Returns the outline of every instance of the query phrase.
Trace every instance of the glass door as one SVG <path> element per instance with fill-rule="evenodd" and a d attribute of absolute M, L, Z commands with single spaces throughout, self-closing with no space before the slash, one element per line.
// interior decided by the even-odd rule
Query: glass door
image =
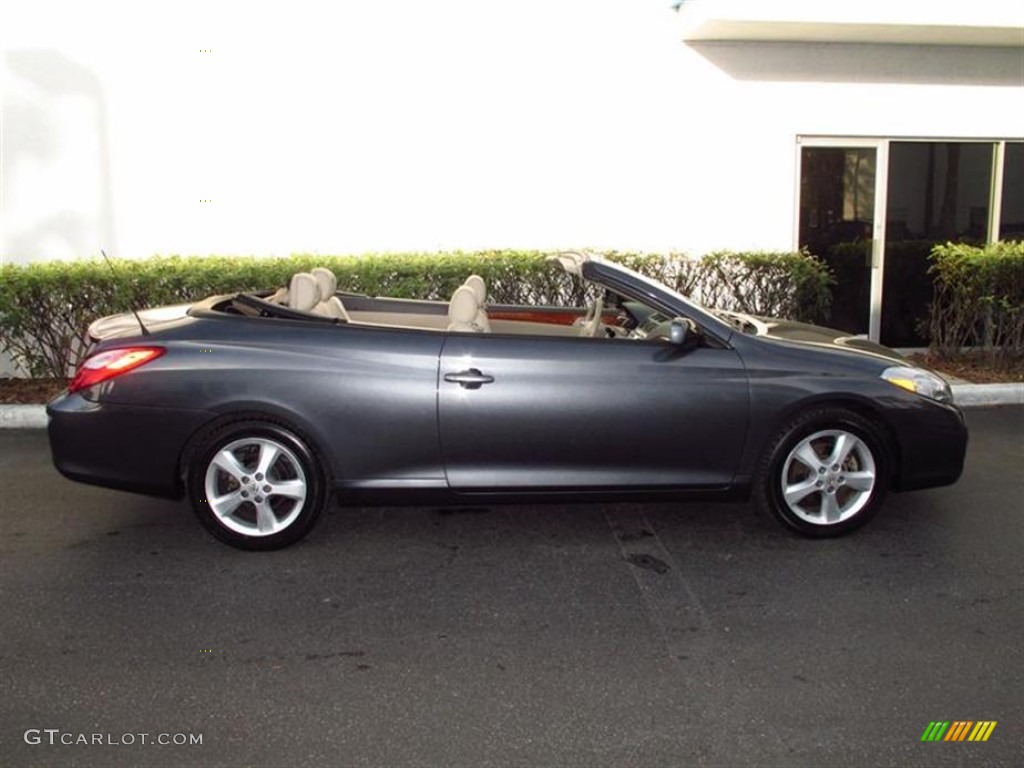
<path fill-rule="evenodd" d="M 895 347 L 922 347 L 928 344 L 926 324 L 933 295 L 930 254 L 934 245 L 949 242 L 985 245 L 989 235 L 994 145 L 990 142 L 956 142 L 892 141 L 889 145 L 889 159 L 885 238 L 884 301 L 881 318 L 881 343 Z"/>
<path fill-rule="evenodd" d="M 831 268 L 839 290 L 834 290 L 828 326 L 853 334 L 878 338 L 878 302 L 872 298 L 881 291 L 875 268 L 879 263 L 881 244 L 876 238 L 881 222 L 876 201 L 884 197 L 884 174 L 879 174 L 881 148 L 871 141 L 829 143 L 821 140 L 809 145 L 805 142 L 800 148 L 798 245 L 821 259 Z"/>

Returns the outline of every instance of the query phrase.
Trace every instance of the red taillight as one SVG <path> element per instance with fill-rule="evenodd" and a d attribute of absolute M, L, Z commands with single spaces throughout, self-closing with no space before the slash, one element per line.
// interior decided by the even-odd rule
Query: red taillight
<path fill-rule="evenodd" d="M 84 361 L 69 386 L 69 394 L 79 391 L 133 370 L 163 355 L 166 350 L 161 347 L 130 347 L 111 350 L 97 354 Z"/>

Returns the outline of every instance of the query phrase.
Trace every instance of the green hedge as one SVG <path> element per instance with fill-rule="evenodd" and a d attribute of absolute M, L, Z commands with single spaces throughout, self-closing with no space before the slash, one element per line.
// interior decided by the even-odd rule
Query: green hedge
<path fill-rule="evenodd" d="M 932 264 L 929 271 L 934 277 L 934 295 L 928 321 L 932 350 L 942 357 L 957 356 L 964 347 L 984 348 L 997 365 L 1007 364 L 1024 357 L 1024 242 L 1007 242 L 982 247 L 949 243 L 934 247 L 931 253 Z"/>
<path fill-rule="evenodd" d="M 0 347 L 32 375 L 60 378 L 76 368 L 83 352 L 82 335 L 89 322 L 99 317 L 126 311 L 134 299 L 139 306 L 157 306 L 196 300 L 212 295 L 273 288 L 286 284 L 293 273 L 325 265 L 337 274 L 340 289 L 372 295 L 447 300 L 469 274 L 478 273 L 487 281 L 490 301 L 495 303 L 579 306 L 587 301 L 582 286 L 544 258 L 549 254 L 533 251 L 489 251 L 470 253 L 364 255 L 359 257 L 298 255 L 287 258 L 221 257 L 156 257 L 142 261 L 115 261 L 116 276 L 103 260 L 6 265 L 0 269 Z M 827 312 L 831 277 L 822 263 L 805 253 L 715 253 L 700 261 L 680 254 L 610 253 L 606 256 L 710 305 L 759 314 L 817 321 Z"/>
<path fill-rule="evenodd" d="M 827 267 L 815 257 L 805 252 L 759 252 L 739 253 L 720 251 L 709 254 L 701 260 L 694 281 L 697 290 L 689 291 L 700 296 L 707 305 L 761 316 L 782 317 L 816 323 L 823 322 L 828 314 L 831 301 L 831 290 L 834 280 Z"/>

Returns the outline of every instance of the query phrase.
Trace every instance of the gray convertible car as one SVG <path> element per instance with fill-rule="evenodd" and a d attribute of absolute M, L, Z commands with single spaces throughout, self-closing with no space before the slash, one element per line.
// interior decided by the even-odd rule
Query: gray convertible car
<path fill-rule="evenodd" d="M 556 257 L 554 265 L 589 287 L 589 307 L 489 305 L 483 279 L 470 275 L 446 303 L 371 297 L 338 291 L 334 275 L 325 268 L 297 274 L 278 292 L 243 293 L 100 319 L 89 328 L 91 349 L 68 390 L 48 405 L 50 444 L 57 469 L 72 480 L 161 496 L 188 498 L 202 524 L 218 539 L 244 549 L 273 549 L 293 543 L 310 531 L 332 495 L 345 504 L 443 504 L 602 499 L 754 499 L 791 529 L 815 537 L 845 534 L 875 515 L 886 492 L 953 484 L 962 471 L 968 433 L 945 380 L 866 340 L 814 326 L 706 309 L 646 277 L 600 258 L 572 253 Z"/>

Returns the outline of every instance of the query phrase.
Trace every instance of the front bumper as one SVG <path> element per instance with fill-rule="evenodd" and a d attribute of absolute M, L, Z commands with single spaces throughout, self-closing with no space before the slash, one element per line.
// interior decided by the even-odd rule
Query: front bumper
<path fill-rule="evenodd" d="M 49 419 L 48 432 L 54 465 L 62 475 L 74 481 L 162 497 L 180 498 L 183 493 L 179 470 L 180 456 L 189 437 L 215 414 L 204 411 L 135 406 L 90 401 L 78 394 L 64 393 L 47 405 Z"/>
<path fill-rule="evenodd" d="M 956 482 L 962 474 L 968 439 L 968 431 L 961 411 L 954 406 L 940 404 L 922 400 L 918 407 L 897 412 L 894 419 L 900 447 L 899 473 L 894 479 L 893 490 L 902 491 L 949 485 Z"/>

